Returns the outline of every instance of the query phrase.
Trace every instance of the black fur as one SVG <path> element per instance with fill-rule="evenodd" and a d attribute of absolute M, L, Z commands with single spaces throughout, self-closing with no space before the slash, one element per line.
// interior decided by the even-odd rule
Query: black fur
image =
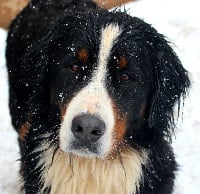
<path fill-rule="evenodd" d="M 31 127 L 25 141 L 19 141 L 21 150 L 21 171 L 24 182 L 24 188 L 27 194 L 36 194 L 42 185 L 39 177 L 41 169 L 36 168 L 38 157 L 33 151 L 44 139 L 42 135 L 47 133 L 51 135 L 52 143 L 58 147 L 58 133 L 60 125 L 60 103 L 68 101 L 84 86 L 88 83 L 96 64 L 99 47 L 99 40 L 102 26 L 112 23 L 117 23 L 123 30 L 110 58 L 110 64 L 114 65 L 108 68 L 111 79 L 107 81 L 107 87 L 110 95 L 121 111 L 127 113 L 127 128 L 124 142 L 139 150 L 143 148 L 149 151 L 149 161 L 147 166 L 143 166 L 144 179 L 137 194 L 168 194 L 172 193 L 177 166 L 170 143 L 170 139 L 174 128 L 174 107 L 185 96 L 190 83 L 187 72 L 176 55 L 163 36 L 156 31 L 152 26 L 137 18 L 130 16 L 126 13 L 116 11 L 112 12 L 98 8 L 95 4 L 88 0 L 65 0 L 61 1 L 47 0 L 34 0 L 19 14 L 10 27 L 6 56 L 9 75 L 10 109 L 13 124 L 16 130 L 20 131 L 22 124 L 28 121 Z M 75 50 L 81 47 L 86 47 L 92 55 L 89 60 L 88 69 L 76 79 L 73 74 L 65 70 L 69 65 L 79 63 L 71 50 L 72 46 Z M 129 66 L 123 73 L 131 74 L 131 80 L 124 82 L 117 80 L 120 72 L 114 68 L 115 60 L 114 56 L 124 56 L 129 59 Z M 145 112 L 143 116 L 138 116 L 142 104 L 145 104 Z M 63 93 L 62 99 L 58 94 Z M 88 76 L 83 81 L 84 75 Z"/>

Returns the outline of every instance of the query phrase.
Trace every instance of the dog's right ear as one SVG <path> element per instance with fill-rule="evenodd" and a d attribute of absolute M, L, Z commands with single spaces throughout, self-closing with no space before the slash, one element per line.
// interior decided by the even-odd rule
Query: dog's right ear
<path fill-rule="evenodd" d="M 22 82 L 26 83 L 27 87 L 29 87 L 29 94 L 28 94 L 30 97 L 28 102 L 27 103 L 28 110 L 25 111 L 34 111 L 34 113 L 39 112 L 43 110 L 48 106 L 50 99 L 50 87 L 49 76 L 51 69 L 50 58 L 51 54 L 54 44 L 58 38 L 58 33 L 60 37 L 66 30 L 62 29 L 58 28 L 60 29 L 55 29 L 51 31 L 44 37 L 27 48 L 24 55 L 22 65 L 24 76 Z M 62 33 L 59 31 L 63 31 Z"/>
<path fill-rule="evenodd" d="M 22 61 L 23 75 L 24 75 L 21 81 L 25 83 L 26 85 L 26 90 L 27 92 L 25 93 L 27 101 L 23 103 L 25 103 L 22 111 L 27 113 L 29 118 L 31 118 L 35 115 L 39 115 L 42 111 L 46 109 L 48 101 L 47 102 L 49 90 L 48 76 L 49 64 L 49 57 L 48 55 L 50 39 L 51 35 L 47 35 L 46 37 L 29 46 L 26 50 Z"/>

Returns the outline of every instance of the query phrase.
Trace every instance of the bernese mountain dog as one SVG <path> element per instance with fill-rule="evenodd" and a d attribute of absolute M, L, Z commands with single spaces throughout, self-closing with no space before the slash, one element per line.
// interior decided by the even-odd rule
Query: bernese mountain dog
<path fill-rule="evenodd" d="M 174 131 L 177 112 L 173 107 L 178 107 L 187 94 L 190 83 L 187 72 L 163 35 L 159 34 L 153 27 L 140 19 L 129 15 L 124 11 L 110 11 L 100 8 L 93 2 L 89 0 L 32 0 L 28 6 L 22 11 L 12 23 L 8 34 L 6 55 L 9 78 L 9 103 L 13 126 L 19 134 L 19 140 L 21 156 L 21 168 L 20 172 L 23 192 L 27 194 L 172 194 L 177 166 L 171 144 L 171 137 Z"/>

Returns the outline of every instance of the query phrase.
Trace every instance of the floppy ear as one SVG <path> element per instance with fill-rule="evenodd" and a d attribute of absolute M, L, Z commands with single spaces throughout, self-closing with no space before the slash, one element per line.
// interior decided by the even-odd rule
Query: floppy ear
<path fill-rule="evenodd" d="M 156 33 L 156 35 L 151 43 L 151 49 L 153 61 L 153 78 L 151 99 L 149 113 L 148 123 L 150 128 L 156 128 L 159 130 L 163 129 L 164 133 L 167 133 L 168 137 L 170 136 L 170 132 L 173 131 L 175 125 L 174 122 L 174 112 L 173 108 L 178 102 L 178 110 L 179 112 L 180 102 L 182 98 L 183 100 L 185 96 L 190 85 L 190 81 L 188 77 L 188 73 L 183 67 L 179 59 L 162 35 Z"/>
<path fill-rule="evenodd" d="M 47 89 L 49 84 L 47 79 L 48 75 L 48 71 L 49 57 L 48 58 L 49 43 L 50 37 L 46 37 L 32 45 L 26 50 L 23 61 L 23 72 L 24 74 L 22 82 L 24 82 L 27 86 L 29 98 L 28 96 L 27 106 L 25 107 L 29 107 L 29 110 L 33 110 L 37 112 L 36 109 L 39 109 L 40 104 L 44 104 L 45 96 L 47 93 Z M 36 103 L 38 107 L 33 107 L 35 108 L 31 107 L 36 105 Z"/>
<path fill-rule="evenodd" d="M 39 111 L 39 107 L 41 107 L 42 102 L 44 98 L 40 94 L 42 90 L 46 85 L 44 81 L 46 72 L 44 71 L 47 69 L 48 65 L 47 45 L 48 41 L 43 41 L 33 44 L 26 49 L 23 53 L 21 53 L 26 43 L 22 44 L 22 48 L 18 53 L 17 51 L 20 47 L 20 39 L 16 40 L 8 37 L 7 57 L 8 69 L 10 71 L 9 75 L 10 89 L 10 96 L 9 103 L 10 111 L 12 118 L 12 123 L 16 130 L 19 131 L 24 123 L 32 121 L 32 115 Z M 44 47 L 41 46 L 45 43 Z M 16 55 L 20 52 L 19 56 Z M 16 47 L 16 43 L 18 44 Z"/>
<path fill-rule="evenodd" d="M 58 45 L 55 45 L 58 39 L 62 38 L 67 33 L 65 32 L 69 31 L 69 27 L 65 25 L 66 23 L 61 21 L 55 28 L 56 29 L 50 30 L 51 31 L 47 35 L 38 41 L 31 45 L 26 49 L 23 61 L 23 66 L 22 64 L 24 74 L 22 82 L 26 83 L 27 86 L 29 91 L 29 101 L 27 101 L 27 106 L 25 107 L 29 107 L 27 111 L 34 111 L 35 113 L 39 111 L 44 111 L 47 107 L 50 102 L 50 77 L 51 66 L 50 61 L 51 53 L 52 49 L 56 47 Z M 37 107 L 32 107 L 35 106 Z"/>

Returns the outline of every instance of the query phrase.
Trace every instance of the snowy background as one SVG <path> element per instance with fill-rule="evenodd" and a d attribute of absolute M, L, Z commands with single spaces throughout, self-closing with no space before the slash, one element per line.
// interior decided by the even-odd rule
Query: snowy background
<path fill-rule="evenodd" d="M 130 8 L 129 12 L 131 15 L 139 17 L 152 24 L 161 33 L 165 34 L 170 41 L 174 43 L 173 46 L 182 61 L 185 68 L 189 70 L 193 84 L 190 94 L 185 103 L 183 119 L 180 119 L 177 129 L 173 144 L 178 161 L 180 165 L 180 170 L 177 174 L 176 188 L 174 194 L 199 194 L 200 176 L 200 111 L 199 113 L 200 105 L 200 20 L 200 12 L 199 10 L 200 4 L 199 0 L 140 0 L 133 3 L 129 3 L 125 8 Z M 10 120 L 8 108 L 8 96 L 7 77 L 5 65 L 5 42 L 7 33 L 0 28 L 0 194 L 17 194 L 17 185 L 19 164 L 18 160 L 19 156 L 19 151 L 17 141 L 17 136 L 10 123 Z"/>

